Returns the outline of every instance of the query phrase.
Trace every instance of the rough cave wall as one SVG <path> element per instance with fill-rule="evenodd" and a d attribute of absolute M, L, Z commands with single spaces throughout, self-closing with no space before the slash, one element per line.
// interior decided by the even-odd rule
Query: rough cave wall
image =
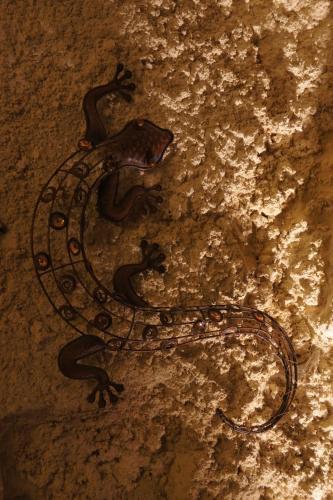
<path fill-rule="evenodd" d="M 332 13 L 330 0 L 219 0 L 65 1 L 3 1 L 1 41 L 1 219 L 10 229 L 0 242 L 1 382 L 1 488 L 4 499 L 201 499 L 332 498 L 332 348 L 333 336 L 332 303 L 333 146 Z M 118 60 L 133 70 L 138 89 L 132 105 L 107 97 L 100 106 L 110 131 L 116 131 L 132 118 L 142 116 L 174 131 L 175 145 L 165 164 L 144 180 L 148 184 L 161 181 L 165 199 L 159 213 L 117 228 L 91 215 L 89 222 L 89 246 L 94 260 L 105 276 L 110 274 L 115 263 L 132 262 L 138 257 L 138 243 L 143 236 L 161 243 L 168 257 L 168 272 L 162 276 L 151 273 L 137 285 L 151 302 L 165 305 L 233 302 L 250 305 L 269 312 L 284 326 L 294 341 L 299 361 L 300 383 L 293 408 L 278 426 L 266 434 L 251 436 L 235 434 L 213 415 L 217 397 L 230 404 L 239 420 L 255 396 L 251 382 L 274 394 L 261 400 L 273 406 L 277 386 L 267 381 L 276 368 L 272 359 L 235 349 L 231 368 L 223 345 L 195 347 L 172 355 L 134 356 L 118 355 L 109 366 L 114 378 L 126 384 L 126 392 L 117 406 L 100 412 L 85 401 L 89 385 L 65 379 L 58 371 L 56 361 L 58 349 L 75 334 L 55 315 L 37 283 L 30 256 L 29 228 L 34 204 L 41 187 L 61 161 L 71 154 L 85 128 L 80 104 L 88 87 L 108 81 Z"/>

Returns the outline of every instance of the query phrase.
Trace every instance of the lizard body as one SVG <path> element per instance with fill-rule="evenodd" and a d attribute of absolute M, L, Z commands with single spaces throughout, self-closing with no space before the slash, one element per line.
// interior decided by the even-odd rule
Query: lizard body
<path fill-rule="evenodd" d="M 117 93 L 127 100 L 131 100 L 130 92 L 135 89 L 134 84 L 124 84 L 125 80 L 131 77 L 131 72 L 123 70 L 123 66 L 118 64 L 115 76 L 109 84 L 91 89 L 84 98 L 83 107 L 86 119 L 86 134 L 79 142 L 79 151 L 70 157 L 53 175 L 41 194 L 34 213 L 34 222 L 42 212 L 40 208 L 44 203 L 50 205 L 48 238 L 52 240 L 43 246 L 38 242 L 43 251 L 35 252 L 34 224 L 33 227 L 32 249 L 36 271 L 42 286 L 58 313 L 82 335 L 62 347 L 58 359 L 59 370 L 67 377 L 80 380 L 92 379 L 98 383 L 87 399 L 92 403 L 98 393 L 98 403 L 101 408 L 107 404 L 103 394 L 108 394 L 110 402 L 115 404 L 124 385 L 112 381 L 104 369 L 83 363 L 84 358 L 108 350 L 129 350 L 139 352 L 144 351 L 169 350 L 179 345 L 202 340 L 245 334 L 253 334 L 267 342 L 274 336 L 275 349 L 283 364 L 286 375 L 286 394 L 277 412 L 264 424 L 248 427 L 233 422 L 218 408 L 217 413 L 225 423 L 240 432 L 261 432 L 273 426 L 289 408 L 295 392 L 297 375 L 295 354 L 288 338 L 276 321 L 267 314 L 252 308 L 233 305 L 214 305 L 183 308 L 153 307 L 137 294 L 133 280 L 136 274 L 151 268 L 162 274 L 165 270 L 163 263 L 165 256 L 156 243 L 141 242 L 142 260 L 138 263 L 121 266 L 113 275 L 113 293 L 109 292 L 97 278 L 85 254 L 84 243 L 84 230 L 85 212 L 91 191 L 97 186 L 98 213 L 112 223 L 121 223 L 139 208 L 152 212 L 163 199 L 159 196 L 160 184 L 151 187 L 133 186 L 118 200 L 118 186 L 120 173 L 123 168 L 134 168 L 146 172 L 160 163 L 167 148 L 174 138 L 172 132 L 161 128 L 146 119 L 131 120 L 119 133 L 109 137 L 97 110 L 97 101 L 109 92 Z M 53 239 L 57 240 L 64 232 L 67 250 L 59 261 L 52 244 Z M 83 307 L 76 304 L 73 298 L 80 287 L 89 299 L 87 315 L 82 313 Z M 71 184 L 68 189 L 74 193 L 72 200 L 65 209 L 59 195 L 65 188 L 67 180 Z M 56 301 L 50 298 L 48 279 L 52 276 L 60 294 Z M 79 231 L 71 224 L 70 217 L 77 210 L 81 211 L 81 227 Z M 100 335 L 87 334 L 88 327 L 93 327 Z M 97 165 L 102 165 L 102 173 L 96 171 Z M 110 340 L 102 339 L 106 334 Z"/>

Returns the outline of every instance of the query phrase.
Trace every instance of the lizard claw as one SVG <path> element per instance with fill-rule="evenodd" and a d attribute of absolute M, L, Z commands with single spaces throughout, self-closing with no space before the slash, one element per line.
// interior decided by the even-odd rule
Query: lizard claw
<path fill-rule="evenodd" d="M 147 263 L 147 267 L 155 270 L 162 274 L 166 271 L 166 267 L 160 264 L 165 260 L 166 256 L 160 250 L 160 246 L 156 243 L 150 244 L 145 240 L 141 240 L 141 247 L 143 258 Z"/>
<path fill-rule="evenodd" d="M 159 196 L 152 192 L 155 191 L 161 191 L 162 187 L 158 184 L 148 188 L 147 187 L 141 197 L 142 210 L 144 214 L 145 215 L 149 215 L 149 213 L 155 213 L 158 209 L 158 205 L 160 205 L 163 201 L 163 197 Z"/>
<path fill-rule="evenodd" d="M 132 76 L 132 72 L 129 70 L 125 70 L 123 74 L 118 80 L 119 82 L 123 81 L 127 79 L 130 79 Z"/>
<path fill-rule="evenodd" d="M 130 94 L 126 94 L 128 93 L 121 91 L 123 90 L 118 90 L 119 95 L 126 101 L 129 102 L 133 101 L 132 100 L 132 96 Z"/>
<path fill-rule="evenodd" d="M 116 91 L 120 94 L 122 98 L 129 102 L 132 100 L 132 96 L 128 93 L 134 91 L 136 87 L 134 83 L 130 83 L 125 86 L 122 82 L 131 78 L 132 76 L 132 72 L 128 70 L 123 71 L 124 69 L 124 65 L 120 63 L 116 67 L 116 71 L 114 76 L 112 80 L 116 87 Z M 124 73 L 121 75 L 122 71 Z"/>
<path fill-rule="evenodd" d="M 147 248 L 149 244 L 147 240 L 143 239 L 143 241 L 142 239 L 140 245 L 142 252 L 143 254 L 146 248 Z"/>
<path fill-rule="evenodd" d="M 119 74 L 123 71 L 124 67 L 125 66 L 121 63 L 119 63 L 116 65 L 116 69 L 115 78 L 117 78 Z"/>
<path fill-rule="evenodd" d="M 149 263 L 151 268 L 155 270 L 161 274 L 165 273 L 166 269 L 165 266 L 161 265 L 161 263 L 165 260 L 166 256 L 162 253 L 160 253 L 155 257 L 150 258 L 150 262 Z"/>
<path fill-rule="evenodd" d="M 105 408 L 106 402 L 104 395 L 104 391 L 106 392 L 109 398 L 111 404 L 116 404 L 119 398 L 119 397 L 112 392 L 111 387 L 113 387 L 117 393 L 121 393 L 124 389 L 123 384 L 118 384 L 113 382 L 109 382 L 111 383 L 105 384 L 98 383 L 92 392 L 88 395 L 87 400 L 91 404 L 95 402 L 96 396 L 98 392 L 98 404 L 99 408 Z"/>
<path fill-rule="evenodd" d="M 136 85 L 133 83 L 131 83 L 127 85 L 123 85 L 122 88 L 123 89 L 127 90 L 128 91 L 134 91 L 136 89 Z"/>

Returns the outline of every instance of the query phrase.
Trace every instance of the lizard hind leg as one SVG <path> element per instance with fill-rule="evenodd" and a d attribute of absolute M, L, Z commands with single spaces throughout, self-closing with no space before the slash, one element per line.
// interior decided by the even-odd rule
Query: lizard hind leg
<path fill-rule="evenodd" d="M 161 252 L 160 247 L 157 243 L 150 244 L 145 240 L 141 240 L 141 249 L 143 257 L 143 261 L 146 262 L 147 269 L 151 269 L 155 270 L 161 274 L 165 272 L 165 266 L 161 265 L 166 258 L 165 254 Z"/>
<path fill-rule="evenodd" d="M 124 302 L 136 307 L 146 307 L 150 305 L 141 297 L 136 293 L 133 281 L 134 276 L 149 269 L 153 269 L 160 273 L 165 273 L 165 267 L 161 264 L 165 259 L 165 255 L 161 252 L 160 247 L 157 243 L 150 244 L 145 240 L 141 240 L 141 246 L 142 258 L 141 262 L 134 264 L 130 264 L 119 267 L 116 271 L 113 277 L 113 284 L 115 293 L 113 297 L 122 302 Z"/>
<path fill-rule="evenodd" d="M 79 361 L 91 355 L 104 351 L 107 347 L 106 343 L 98 337 L 93 335 L 83 335 L 66 344 L 60 351 L 58 358 L 58 366 L 63 375 L 72 379 L 85 380 L 94 379 L 98 382 L 94 389 L 89 395 L 87 399 L 90 404 L 94 402 L 97 394 L 99 394 L 98 404 L 100 408 L 104 408 L 106 404 L 104 393 L 108 395 L 110 402 L 115 405 L 119 397 L 111 390 L 114 389 L 118 394 L 124 390 L 124 386 L 109 379 L 107 372 L 103 369 L 99 367 L 84 364 Z"/>

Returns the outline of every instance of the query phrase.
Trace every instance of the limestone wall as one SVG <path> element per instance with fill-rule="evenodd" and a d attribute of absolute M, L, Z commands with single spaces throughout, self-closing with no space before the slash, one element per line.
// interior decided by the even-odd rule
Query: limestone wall
<path fill-rule="evenodd" d="M 1 150 L 0 217 L 9 232 L 0 236 L 0 366 L 1 469 L 3 499 L 193 500 L 224 499 L 328 499 L 333 497 L 332 466 L 332 361 L 333 341 L 332 296 L 333 154 L 332 3 L 328 0 L 121 0 L 1 1 Z M 236 419 L 251 415 L 260 421 L 276 403 L 283 380 L 274 357 L 248 342 L 247 349 L 221 343 L 195 345 L 168 355 L 117 355 L 114 359 L 98 360 L 126 389 L 118 405 L 99 411 L 84 400 L 92 385 L 63 378 L 56 365 L 59 348 L 76 335 L 54 313 L 36 280 L 30 254 L 30 229 L 33 207 L 43 184 L 62 161 L 73 152 L 84 131 L 81 99 L 89 87 L 109 81 L 119 60 L 132 70 L 137 89 L 132 105 L 113 97 L 104 99 L 100 107 L 110 133 L 116 132 L 130 119 L 143 116 L 174 132 L 175 143 L 162 166 L 139 180 L 147 184 L 162 183 L 164 200 L 159 213 L 117 227 L 98 218 L 92 205 L 89 214 L 88 246 L 97 267 L 111 284 L 113 268 L 139 257 L 138 243 L 143 236 L 162 245 L 167 256 L 167 273 L 162 276 L 152 272 L 138 282 L 138 290 L 153 304 L 240 303 L 267 311 L 287 329 L 298 353 L 300 380 L 295 402 L 282 422 L 266 434 L 251 436 L 235 434 L 213 414 L 217 405 L 227 405 Z M 126 177 L 124 187 L 133 182 Z"/>

